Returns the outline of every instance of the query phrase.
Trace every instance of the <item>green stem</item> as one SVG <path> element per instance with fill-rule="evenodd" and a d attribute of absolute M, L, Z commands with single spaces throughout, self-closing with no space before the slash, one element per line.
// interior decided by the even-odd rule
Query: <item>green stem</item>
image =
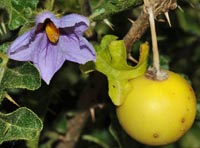
<path fill-rule="evenodd" d="M 40 135 L 38 133 L 38 136 L 34 139 L 32 140 L 28 140 L 26 143 L 27 147 L 30 148 L 38 148 L 39 140 Z"/>
<path fill-rule="evenodd" d="M 7 55 L 0 52 L 0 65 L 4 67 L 6 67 L 7 64 L 9 59 L 8 59 Z"/>
<path fill-rule="evenodd" d="M 51 0 L 51 3 L 50 8 L 51 6 L 50 10 L 53 10 L 55 0 Z"/>
<path fill-rule="evenodd" d="M 6 67 L 8 62 L 8 59 L 7 55 L 4 54 L 0 52 L 0 84 L 3 78 Z"/>

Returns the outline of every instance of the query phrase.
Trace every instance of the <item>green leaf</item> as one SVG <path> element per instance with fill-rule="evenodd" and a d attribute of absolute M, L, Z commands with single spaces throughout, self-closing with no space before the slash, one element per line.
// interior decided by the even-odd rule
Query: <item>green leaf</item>
<path fill-rule="evenodd" d="M 110 16 L 116 13 L 118 13 L 127 9 L 134 6 L 141 4 L 143 2 L 140 0 L 112 0 L 106 1 L 108 0 L 102 0 L 100 1 L 96 1 L 96 2 L 91 1 L 90 3 L 91 3 L 93 10 L 94 8 L 92 15 L 91 14 L 90 18 L 95 21 L 106 19 L 105 18 Z"/>
<path fill-rule="evenodd" d="M 109 132 L 105 130 L 100 130 L 102 131 L 94 131 L 94 132 L 90 134 L 86 134 L 82 136 L 83 140 L 87 140 L 88 141 L 93 142 L 99 145 L 103 148 L 113 148 L 113 142 L 112 144 L 113 140 L 112 137 Z"/>
<path fill-rule="evenodd" d="M 134 67 L 131 66 L 127 64 L 126 60 L 127 56 L 126 53 L 126 49 L 123 40 L 120 40 L 116 41 L 116 37 L 111 35 L 106 35 L 102 40 L 100 45 L 96 47 L 97 54 L 96 61 L 96 69 L 106 75 L 108 80 L 109 86 L 109 95 L 112 101 L 115 105 L 121 105 L 125 100 L 125 99 L 131 88 L 129 81 L 130 80 L 138 76 L 143 75 L 146 70 L 147 64 L 147 60 L 149 49 L 149 47 L 147 43 L 142 44 L 140 48 L 140 58 L 138 64 Z"/>
<path fill-rule="evenodd" d="M 34 139 L 28 140 L 26 142 L 26 146 L 29 148 L 38 148 L 40 138 L 39 140 L 40 136 L 40 134 L 38 134 Z"/>
<path fill-rule="evenodd" d="M 90 61 L 84 64 L 79 66 L 80 70 L 85 73 L 89 73 L 95 70 L 95 66 L 94 62 Z"/>
<path fill-rule="evenodd" d="M 117 143 L 119 148 L 123 148 L 119 138 L 116 130 L 113 126 L 112 123 L 109 127 L 109 131 L 110 133 L 113 137 Z"/>
<path fill-rule="evenodd" d="M 11 113 L 7 114 L 0 113 L 0 144 L 6 141 L 17 140 L 30 140 L 34 139 L 39 135 L 42 128 L 43 127 L 42 122 L 36 114 L 29 109 L 25 108 L 26 107 L 22 107 Z"/>
<path fill-rule="evenodd" d="M 8 47 L 9 49 L 10 43 L 3 43 L 5 44 L 1 44 L 0 47 L 0 53 L 2 53 L 6 54 L 7 52 Z"/>
<path fill-rule="evenodd" d="M 65 112 L 61 112 L 61 113 L 57 115 L 57 116 L 54 120 L 53 127 L 56 132 L 63 134 L 65 134 L 67 130 L 67 124 L 66 113 Z"/>
<path fill-rule="evenodd" d="M 33 13 L 36 8 L 37 4 L 38 4 L 39 0 L 1 0 L 0 3 L 0 8 L 6 9 L 8 11 L 9 17 L 9 28 L 12 30 L 16 29 L 22 25 L 27 23 L 35 17 L 33 17 L 34 13 Z"/>
<path fill-rule="evenodd" d="M 27 62 L 19 66 L 12 68 L 6 68 L 6 69 L 4 73 L 3 80 L 2 78 L 1 84 L 3 88 L 24 88 L 29 90 L 33 90 L 38 89 L 41 85 L 41 81 L 40 76 L 38 71 L 31 63 Z"/>

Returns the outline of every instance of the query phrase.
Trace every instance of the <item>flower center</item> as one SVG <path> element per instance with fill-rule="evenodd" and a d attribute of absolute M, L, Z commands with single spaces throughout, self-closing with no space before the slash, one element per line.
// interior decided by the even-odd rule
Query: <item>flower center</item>
<path fill-rule="evenodd" d="M 46 22 L 45 27 L 45 31 L 48 38 L 50 42 L 55 43 L 58 41 L 60 35 L 59 30 L 54 24 L 54 23 L 49 20 L 49 21 Z"/>

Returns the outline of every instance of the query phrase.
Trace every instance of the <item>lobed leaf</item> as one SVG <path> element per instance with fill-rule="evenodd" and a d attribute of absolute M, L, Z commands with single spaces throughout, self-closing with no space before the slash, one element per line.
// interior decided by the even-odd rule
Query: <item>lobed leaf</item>
<path fill-rule="evenodd" d="M 42 122 L 36 114 L 29 109 L 25 107 L 22 107 L 11 113 L 7 114 L 0 113 L 0 144 L 4 142 L 4 141 L 19 140 L 31 140 L 36 138 L 39 134 L 43 127 Z"/>
<path fill-rule="evenodd" d="M 30 18 L 31 20 L 33 17 L 33 13 L 36 8 L 37 4 L 38 4 L 39 0 L 1 0 L 0 3 L 0 8 L 6 9 L 8 11 L 9 17 L 9 28 L 12 30 L 16 29 L 22 25 L 30 22 Z"/>
<path fill-rule="evenodd" d="M 19 66 L 12 68 L 6 68 L 5 72 L 4 73 L 3 80 L 2 78 L 1 85 L 5 88 L 23 88 L 27 89 L 32 90 L 38 89 L 41 85 L 41 81 L 40 76 L 38 71 L 31 63 L 27 62 Z"/>
<path fill-rule="evenodd" d="M 41 81 L 40 76 L 38 71 L 32 64 L 27 62 L 17 66 L 13 67 L 7 67 L 8 59 L 7 55 L 0 53 L 0 103 L 2 102 L 6 88 L 23 88 L 27 89 L 32 90 L 38 89 L 41 85 Z"/>
<path fill-rule="evenodd" d="M 117 13 L 118 13 L 127 9 L 134 6 L 141 4 L 143 2 L 140 0 L 128 0 L 130 1 L 124 0 L 110 0 L 108 1 L 104 0 L 100 0 L 102 1 L 97 1 L 98 3 L 91 2 L 91 6 L 92 5 L 94 10 L 93 11 L 92 16 L 90 18 L 95 21 L 101 20 L 105 19 L 105 18 Z"/>

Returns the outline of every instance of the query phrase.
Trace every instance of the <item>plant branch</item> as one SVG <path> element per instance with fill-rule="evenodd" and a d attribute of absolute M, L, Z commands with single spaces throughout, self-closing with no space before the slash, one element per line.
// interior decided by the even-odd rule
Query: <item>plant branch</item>
<path fill-rule="evenodd" d="M 145 10 L 144 8 L 141 12 L 140 16 L 138 17 L 136 21 L 133 22 L 131 27 L 128 32 L 124 37 L 123 39 L 125 43 L 127 50 L 127 55 L 130 56 L 131 54 L 131 50 L 133 45 L 137 40 L 141 38 L 141 37 L 149 26 L 149 19 L 148 13 L 145 12 Z M 154 4 L 153 9 L 154 7 L 154 17 L 157 17 L 159 14 L 167 12 L 170 10 L 174 10 L 177 6 L 176 0 L 156 0 L 152 3 Z"/>
<path fill-rule="evenodd" d="M 93 72 L 92 74 L 91 72 L 89 79 L 89 83 L 86 85 L 81 94 L 79 100 L 77 104 L 78 110 L 74 117 L 68 121 L 67 127 L 68 125 L 68 130 L 66 134 L 60 138 L 60 140 L 56 147 L 57 148 L 74 148 L 80 138 L 82 132 L 85 126 L 85 125 L 90 117 L 91 114 L 90 109 L 92 108 L 94 109 L 100 106 L 97 103 L 96 106 L 93 102 L 97 99 L 103 88 L 106 84 L 105 83 L 106 81 L 104 76 L 98 72 Z M 93 119 L 94 119 L 93 115 L 92 118 Z"/>
<path fill-rule="evenodd" d="M 141 38 L 141 37 L 144 33 L 149 25 L 148 18 L 148 14 L 143 11 L 142 11 L 140 15 L 137 19 L 137 20 L 133 22 L 131 27 L 128 32 L 124 37 L 123 39 L 125 43 L 128 55 L 132 52 L 131 51 L 133 45 L 137 40 Z"/>
<path fill-rule="evenodd" d="M 68 130 L 65 136 L 60 138 L 61 140 L 56 147 L 57 148 L 74 148 L 80 137 L 81 133 L 90 114 L 89 115 L 89 110 L 82 110 L 84 111 L 77 112 L 75 116 L 68 122 Z"/>

